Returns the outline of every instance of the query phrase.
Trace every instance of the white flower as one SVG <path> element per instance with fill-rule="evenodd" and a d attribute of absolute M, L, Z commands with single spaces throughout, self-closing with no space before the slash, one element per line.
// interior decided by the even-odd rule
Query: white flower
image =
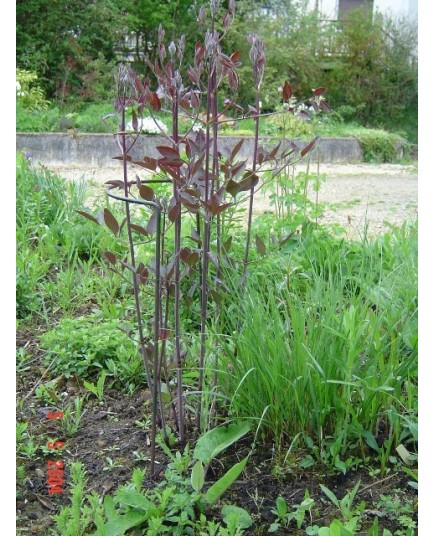
<path fill-rule="evenodd" d="M 19 81 L 16 81 L 16 92 L 17 96 L 24 96 L 25 94 L 25 92 L 23 91 L 21 91 L 21 85 Z"/>

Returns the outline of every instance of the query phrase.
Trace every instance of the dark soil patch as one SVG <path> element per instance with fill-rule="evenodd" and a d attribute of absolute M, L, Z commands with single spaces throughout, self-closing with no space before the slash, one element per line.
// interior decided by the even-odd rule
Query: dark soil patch
<path fill-rule="evenodd" d="M 43 354 L 38 345 L 38 338 L 46 328 L 38 323 L 19 328 L 17 335 L 17 348 L 24 348 L 31 357 L 17 371 L 17 421 L 28 423 L 27 431 L 40 447 L 46 447 L 48 441 L 59 440 L 65 443 L 64 450 L 52 452 L 39 450 L 30 458 L 18 456 L 18 467 L 23 467 L 25 476 L 18 479 L 17 510 L 17 534 L 46 535 L 54 525 L 50 516 L 59 512 L 61 506 L 69 504 L 70 476 L 67 469 L 68 462 L 80 461 L 87 471 L 88 491 L 94 490 L 102 496 L 113 493 L 119 485 L 129 480 L 135 467 L 145 468 L 149 465 L 150 443 L 147 428 L 136 426 L 135 421 L 145 422 L 150 415 L 149 394 L 143 389 L 131 395 L 112 389 L 105 389 L 103 403 L 98 403 L 94 396 L 86 397 L 85 412 L 79 430 L 71 437 L 67 436 L 61 421 L 49 420 L 46 413 L 53 408 L 35 396 L 37 385 L 52 379 L 43 362 Z M 255 450 L 242 477 L 233 485 L 224 497 L 224 501 L 248 509 L 256 523 L 246 534 L 256 535 L 267 534 L 268 528 L 275 519 L 271 511 L 278 496 L 284 497 L 289 507 L 302 503 L 306 488 L 316 503 L 309 523 L 323 526 L 342 516 L 320 490 L 319 483 L 325 484 L 340 499 L 361 480 L 355 504 L 366 501 L 363 524 L 368 528 L 378 516 L 381 526 L 395 532 L 400 526 L 397 519 L 398 514 L 379 508 L 378 503 L 382 495 L 387 495 L 412 507 L 411 519 L 417 520 L 417 492 L 408 485 L 409 477 L 391 467 L 385 478 L 375 476 L 365 467 L 344 474 L 331 474 L 317 467 L 304 471 L 295 462 L 280 469 L 273 454 L 272 445 L 262 445 Z M 232 465 L 246 456 L 250 449 L 250 441 L 246 440 L 237 444 L 234 448 L 212 464 L 207 476 L 208 483 L 215 480 Z M 65 462 L 64 494 L 48 495 L 46 479 L 47 462 L 50 458 Z M 56 386 L 61 398 L 57 409 L 63 409 L 78 396 L 85 397 L 88 392 L 77 379 L 58 378 Z M 168 461 L 166 456 L 158 449 L 157 460 L 161 479 Z M 276 534 L 305 534 L 305 530 L 298 531 L 293 521 L 289 528 L 282 529 Z M 190 432 L 193 437 L 193 428 L 190 423 Z M 145 485 L 154 485 L 148 480 Z"/>

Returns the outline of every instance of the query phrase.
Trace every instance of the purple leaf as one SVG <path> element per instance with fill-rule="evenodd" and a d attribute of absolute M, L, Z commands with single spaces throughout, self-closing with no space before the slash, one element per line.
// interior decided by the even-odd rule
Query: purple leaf
<path fill-rule="evenodd" d="M 157 167 L 157 160 L 153 158 L 149 157 L 144 157 L 143 160 L 137 161 L 133 161 L 133 164 L 137 165 L 144 168 L 148 169 L 152 171 L 155 171 Z"/>
<path fill-rule="evenodd" d="M 154 190 L 150 187 L 142 183 L 139 187 L 139 193 L 142 198 L 148 201 L 153 201 L 155 196 Z"/>
<path fill-rule="evenodd" d="M 301 157 L 304 157 L 306 154 L 314 149 L 320 140 L 320 136 L 315 137 L 310 143 L 303 148 L 300 153 Z"/>
<path fill-rule="evenodd" d="M 191 239 L 196 242 L 199 243 L 201 242 L 200 235 L 194 227 L 191 227 Z"/>
<path fill-rule="evenodd" d="M 330 106 L 325 101 L 321 101 L 320 104 L 320 108 L 325 112 L 330 112 Z"/>
<path fill-rule="evenodd" d="M 147 237 L 149 234 L 147 230 L 143 227 L 142 226 L 131 223 L 130 222 L 129 226 L 131 229 Z"/>
<path fill-rule="evenodd" d="M 313 90 L 313 97 L 321 95 L 326 92 L 326 88 L 322 87 L 320 87 Z"/>
<path fill-rule="evenodd" d="M 282 92 L 283 101 L 285 102 L 289 101 L 293 94 L 292 89 L 288 81 L 285 81 Z"/>
<path fill-rule="evenodd" d="M 173 223 L 177 218 L 180 213 L 180 207 L 176 202 L 175 196 L 174 198 L 173 196 L 169 204 L 168 210 L 168 214 L 169 220 Z"/>
<path fill-rule="evenodd" d="M 231 179 L 227 182 L 226 186 L 226 190 L 231 196 L 236 197 L 236 196 L 239 192 L 239 184 L 234 181 Z"/>
<path fill-rule="evenodd" d="M 122 160 L 122 161 L 124 160 L 124 156 L 126 161 L 132 161 L 132 157 L 130 155 L 124 154 L 126 155 L 122 155 L 113 157 L 112 159 Z"/>
<path fill-rule="evenodd" d="M 137 132 L 139 129 L 139 124 L 136 112 L 134 111 L 136 110 L 132 110 L 132 126 L 134 131 Z"/>
<path fill-rule="evenodd" d="M 240 55 L 240 51 L 239 50 L 235 52 L 230 56 L 232 57 L 230 57 L 233 63 L 236 64 Z"/>
<path fill-rule="evenodd" d="M 124 182 L 120 180 L 110 180 L 105 182 L 105 184 L 107 184 L 111 185 L 110 189 L 112 189 L 116 187 L 120 189 L 122 189 L 124 186 Z"/>
<path fill-rule="evenodd" d="M 195 91 L 191 91 L 190 103 L 192 108 L 194 109 L 198 109 L 200 106 L 200 100 L 196 92 Z"/>
<path fill-rule="evenodd" d="M 105 208 L 104 211 L 104 221 L 108 228 L 112 231 L 114 235 L 118 234 L 120 229 L 119 226 L 118 222 L 109 209 Z"/>
<path fill-rule="evenodd" d="M 116 257 L 114 253 L 107 251 L 103 253 L 103 255 L 108 261 L 109 262 L 114 265 L 115 263 L 116 265 Z"/>
<path fill-rule="evenodd" d="M 93 222 L 99 225 L 100 225 L 100 222 L 93 216 L 92 215 L 82 211 L 77 210 L 76 212 L 81 215 Z"/>
<path fill-rule="evenodd" d="M 199 78 L 195 70 L 190 66 L 187 72 L 188 77 L 193 84 L 197 86 L 199 86 Z"/>
<path fill-rule="evenodd" d="M 232 204 L 230 203 L 226 203 L 221 205 L 219 204 L 220 202 L 219 197 L 215 192 L 208 201 L 204 203 L 205 208 L 214 216 L 218 215 L 219 214 L 224 210 Z"/>
<path fill-rule="evenodd" d="M 301 119 L 307 120 L 311 120 L 312 119 L 310 114 L 305 110 L 301 110 L 297 112 L 297 116 Z"/>
<path fill-rule="evenodd" d="M 200 207 L 199 206 L 197 199 L 191 195 L 185 192 L 181 192 L 180 195 L 181 202 L 189 211 L 193 213 L 197 213 L 198 212 Z"/>
<path fill-rule="evenodd" d="M 225 13 L 222 24 L 224 29 L 227 30 L 229 27 L 231 19 L 231 15 L 228 10 L 228 12 Z"/>
<path fill-rule="evenodd" d="M 121 261 L 121 265 L 125 268 L 129 269 L 131 272 L 135 274 L 136 272 L 136 268 L 132 265 L 129 263 L 125 261 Z"/>
<path fill-rule="evenodd" d="M 249 171 L 248 173 L 238 185 L 238 192 L 246 191 L 250 190 L 255 187 L 258 183 L 259 182 L 259 178 L 257 175 L 253 174 Z"/>
<path fill-rule="evenodd" d="M 149 276 L 149 271 L 145 265 L 141 262 L 137 268 L 136 273 L 139 278 L 139 283 L 144 285 L 147 281 Z"/>
<path fill-rule="evenodd" d="M 255 235 L 255 242 L 256 248 L 260 255 L 262 255 L 262 256 L 266 254 L 266 247 L 264 243 L 261 238 L 257 235 Z"/>
<path fill-rule="evenodd" d="M 150 100 L 151 105 L 154 111 L 160 111 L 162 105 L 160 100 L 156 92 L 152 92 L 154 93 L 151 93 Z"/>
<path fill-rule="evenodd" d="M 232 162 L 244 143 L 244 139 L 241 139 L 235 146 L 232 151 L 230 157 L 230 161 Z"/>
<path fill-rule="evenodd" d="M 147 231 L 149 235 L 153 235 L 156 232 L 158 215 L 156 211 L 153 211 L 153 212 L 150 218 L 146 227 L 146 231 Z"/>

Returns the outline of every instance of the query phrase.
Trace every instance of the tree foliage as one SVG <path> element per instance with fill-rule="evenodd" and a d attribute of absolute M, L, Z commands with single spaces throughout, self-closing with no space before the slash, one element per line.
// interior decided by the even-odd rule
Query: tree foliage
<path fill-rule="evenodd" d="M 245 107 L 254 101 L 254 88 L 249 59 L 249 44 L 246 38 L 253 31 L 261 35 L 264 42 L 267 63 L 262 84 L 262 110 L 275 109 L 281 102 L 281 89 L 275 81 L 288 79 L 296 95 L 308 94 L 313 87 L 326 86 L 331 108 L 342 111 L 342 117 L 355 119 L 365 124 L 384 126 L 407 122 L 410 115 L 417 116 L 417 30 L 407 22 L 387 20 L 379 15 L 373 17 L 355 9 L 341 22 L 322 24 L 317 13 L 308 10 L 306 0 L 239 0 L 236 4 L 237 16 L 225 40 L 232 49 L 240 51 L 238 102 Z M 150 75 L 145 58 L 148 54 L 151 59 L 157 55 L 158 29 L 162 24 L 169 40 L 176 42 L 183 33 L 186 37 L 185 60 L 180 70 L 191 62 L 199 36 L 196 22 L 201 5 L 208 5 L 207 0 L 121 0 L 75 0 L 17 0 L 17 67 L 37 73 L 39 84 L 49 99 L 57 98 L 60 105 L 72 95 L 85 100 L 108 100 L 112 97 L 115 63 L 127 59 L 138 74 Z M 223 14 L 228 1 L 224 0 L 219 5 Z"/>
<path fill-rule="evenodd" d="M 354 115 L 363 124 L 387 126 L 391 121 L 399 121 L 410 107 L 417 107 L 417 29 L 408 22 L 402 20 L 394 21 L 377 14 L 371 19 L 361 10 L 357 9 L 350 13 L 347 20 L 342 26 L 342 31 L 336 36 L 336 46 L 340 54 L 333 68 L 324 73 L 323 83 L 327 86 L 329 98 L 335 107 L 343 106 L 352 107 Z"/>
<path fill-rule="evenodd" d="M 240 73 L 240 103 L 245 105 L 253 100 L 253 88 L 248 61 L 248 44 L 243 36 L 254 28 L 256 32 L 262 36 L 267 56 L 267 63 L 263 83 L 264 89 L 262 103 L 264 109 L 273 108 L 281 102 L 281 89 L 275 80 L 288 79 L 296 95 L 302 95 L 310 92 L 312 88 L 321 85 L 321 72 L 315 54 L 316 15 L 306 10 L 306 1 L 276 0 L 271 0 L 265 4 L 243 0 L 237 3 L 239 15 L 229 33 L 229 39 L 233 40 L 233 46 L 241 51 L 240 59 L 243 63 Z"/>
<path fill-rule="evenodd" d="M 70 93 L 80 94 L 80 89 L 86 85 L 83 78 L 95 69 L 93 62 L 100 60 L 104 65 L 104 69 L 100 67 L 96 70 L 103 71 L 108 63 L 115 59 L 115 44 L 126 31 L 125 16 L 119 0 L 76 0 L 72 2 L 65 0 L 18 0 L 16 7 L 17 31 L 17 66 L 37 72 L 45 89 L 50 97 L 56 95 L 61 101 Z"/>

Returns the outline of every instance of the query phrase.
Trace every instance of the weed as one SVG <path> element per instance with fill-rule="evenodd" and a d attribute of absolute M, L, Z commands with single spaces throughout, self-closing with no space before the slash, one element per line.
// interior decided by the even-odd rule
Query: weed
<path fill-rule="evenodd" d="M 135 461 L 149 462 L 150 461 L 150 457 L 147 455 L 141 452 L 135 451 L 133 451 L 133 457 Z"/>
<path fill-rule="evenodd" d="M 17 420 L 16 425 L 16 442 L 18 446 L 25 439 L 29 437 L 29 435 L 27 431 L 28 425 L 28 423 L 24 422 L 18 422 Z"/>
<path fill-rule="evenodd" d="M 78 397 L 74 399 L 74 410 L 71 405 L 68 405 L 64 411 L 62 420 L 61 422 L 67 436 L 71 437 L 75 435 L 80 427 L 82 419 L 86 410 L 83 411 L 84 398 Z"/>
<path fill-rule="evenodd" d="M 135 426 L 137 426 L 137 427 L 145 430 L 149 430 L 151 426 L 151 419 L 148 417 L 141 421 L 137 420 L 135 422 Z M 170 432 L 167 432 L 166 430 L 166 435 L 169 436 L 171 432 L 171 429 Z M 174 445 L 170 445 L 168 446 L 172 446 Z"/>
<path fill-rule="evenodd" d="M 89 530 L 97 527 L 96 520 L 102 516 L 103 510 L 101 503 L 101 499 L 95 491 L 90 494 L 85 494 L 85 487 L 87 482 L 85 476 L 86 472 L 80 462 L 74 462 L 70 467 L 70 494 L 71 506 L 65 506 L 61 508 L 59 514 L 53 516 L 57 529 L 52 534 L 63 536 L 76 536 L 80 534 L 86 534 Z"/>
<path fill-rule="evenodd" d="M 27 353 L 25 348 L 22 348 L 22 347 L 17 349 L 16 354 L 16 368 L 17 372 L 23 372 L 29 369 L 28 365 L 32 357 L 32 355 Z"/>
<path fill-rule="evenodd" d="M 84 381 L 84 387 L 90 391 L 91 393 L 95 395 L 100 403 L 103 401 L 104 387 L 105 380 L 107 375 L 105 371 L 103 370 L 100 374 L 97 381 L 96 385 L 86 381 Z"/>
<path fill-rule="evenodd" d="M 121 462 L 115 461 L 111 458 L 109 457 L 105 457 L 106 465 L 103 467 L 103 471 L 111 471 L 117 468 L 122 468 L 123 466 L 123 464 Z"/>
<path fill-rule="evenodd" d="M 338 509 L 340 512 L 345 522 L 348 522 L 356 518 L 359 518 L 366 504 L 362 501 L 360 504 L 353 508 L 353 503 L 360 486 L 360 482 L 359 480 L 352 490 L 347 493 L 340 501 L 333 492 L 323 484 L 320 484 L 321 489 L 323 492 Z"/>
<path fill-rule="evenodd" d="M 277 532 L 282 527 L 288 529 L 292 521 L 294 520 L 298 529 L 301 528 L 306 516 L 306 513 L 309 512 L 311 518 L 311 510 L 316 502 L 310 497 L 308 490 L 306 490 L 302 503 L 292 506 L 294 511 L 290 512 L 289 513 L 287 505 L 283 497 L 279 496 L 276 500 L 276 507 L 271 511 L 276 517 L 276 521 L 272 523 L 268 531 L 271 533 Z"/>
<path fill-rule="evenodd" d="M 46 361 L 53 361 L 53 371 L 66 377 L 76 374 L 85 379 L 92 378 L 102 371 L 106 373 L 114 373 L 122 377 L 122 364 L 129 369 L 136 364 L 141 364 L 134 344 L 126 334 L 119 330 L 119 320 L 108 320 L 102 323 L 96 315 L 90 315 L 72 319 L 63 318 L 54 329 L 45 333 L 41 337 L 42 347 L 47 350 Z"/>
<path fill-rule="evenodd" d="M 60 400 L 60 396 L 58 392 L 57 392 L 53 383 L 49 382 L 45 384 L 41 384 L 36 388 L 35 393 L 36 399 L 40 400 L 49 405 L 57 406 Z"/>
<path fill-rule="evenodd" d="M 39 445 L 35 443 L 34 437 L 30 436 L 29 436 L 26 441 L 21 444 L 18 449 L 18 454 L 27 458 L 33 458 L 36 454 L 39 449 Z"/>
<path fill-rule="evenodd" d="M 71 506 L 63 507 L 58 515 L 53 517 L 62 536 L 70 536 L 85 533 L 85 529 L 94 525 L 98 529 L 97 534 L 120 534 L 134 527 L 143 531 L 148 535 L 167 533 L 180 536 L 186 535 L 213 534 L 224 536 L 240 536 L 253 522 L 249 514 L 244 509 L 227 505 L 223 507 L 221 514 L 224 525 L 207 519 L 205 513 L 207 507 L 211 507 L 228 488 L 241 472 L 247 460 L 235 465 L 206 491 L 202 493 L 202 488 L 205 482 L 205 468 L 216 456 L 248 432 L 249 427 L 243 422 L 214 430 L 200 437 L 192 454 L 187 446 L 183 453 L 172 454 L 164 442 L 161 446 L 171 460 L 166 469 L 163 481 L 151 488 L 143 489 L 143 482 L 146 474 L 146 470 L 134 469 L 130 482 L 119 487 L 113 496 L 106 495 L 101 509 L 101 499 L 95 494 L 89 496 L 84 494 L 85 479 L 81 463 L 74 464 L 71 468 Z M 106 465 L 103 470 L 110 471 L 123 465 L 106 456 Z"/>

